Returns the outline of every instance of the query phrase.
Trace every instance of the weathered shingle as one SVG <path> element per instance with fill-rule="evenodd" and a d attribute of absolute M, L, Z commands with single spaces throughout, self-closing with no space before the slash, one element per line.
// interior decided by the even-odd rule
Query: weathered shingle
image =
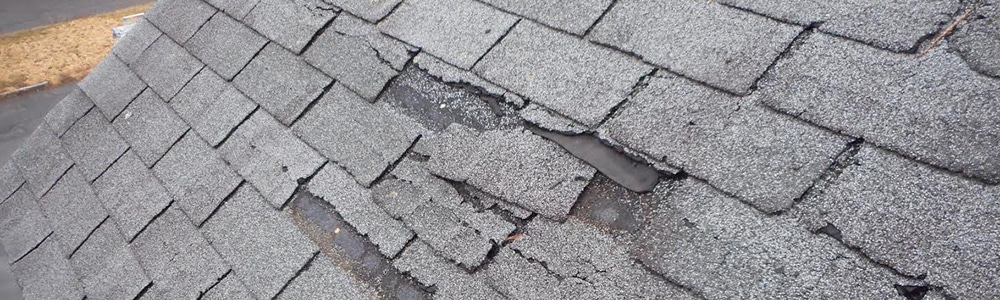
<path fill-rule="evenodd" d="M 444 258 L 437 256 L 432 248 L 418 239 L 408 246 L 393 263 L 393 266 L 401 271 L 408 273 L 425 286 L 433 286 L 437 288 L 436 296 L 446 299 L 500 299 L 504 297 L 488 286 L 482 278 L 473 276 Z"/>
<path fill-rule="evenodd" d="M 33 192 L 35 197 L 41 197 L 63 174 L 74 163 L 62 147 L 60 142 L 46 124 L 41 124 L 24 142 L 21 147 L 13 153 L 11 163 L 18 167 L 19 173 L 26 180 L 28 188 Z"/>
<path fill-rule="evenodd" d="M 483 59 L 475 69 L 476 73 L 493 82 L 510 89 L 540 104 L 557 111 L 575 120 L 591 126 L 600 122 L 617 104 L 623 100 L 642 76 L 650 72 L 652 68 L 626 56 L 528 21 L 522 21 L 491 51 Z"/>
<path fill-rule="evenodd" d="M 274 43 L 269 43 L 232 82 L 235 86 L 285 125 L 291 124 L 323 91 L 333 80 L 307 64 L 298 57 Z"/>
<path fill-rule="evenodd" d="M 137 96 L 148 86 L 124 63 L 114 55 L 107 55 L 78 85 L 94 103 L 107 119 L 112 120 Z"/>
<path fill-rule="evenodd" d="M 257 105 L 229 83 L 210 70 L 202 70 L 180 91 L 170 103 L 179 116 L 187 122 L 197 134 L 214 146 L 220 144 L 241 122 L 247 118 Z"/>
<path fill-rule="evenodd" d="M 254 299 L 247 287 L 231 272 L 223 278 L 213 287 L 200 298 L 204 300 L 252 300 Z"/>
<path fill-rule="evenodd" d="M 245 24 L 284 47 L 296 53 L 301 53 L 309 42 L 318 31 L 337 15 L 338 10 L 323 0 L 260 0 L 244 19 Z"/>
<path fill-rule="evenodd" d="M 212 245 L 233 269 L 231 276 L 238 278 L 260 299 L 270 299 L 318 252 L 318 248 L 302 235 L 283 213 L 268 206 L 265 201 L 250 185 L 242 185 L 237 191 L 203 227 L 202 231 Z"/>
<path fill-rule="evenodd" d="M 201 0 L 163 0 L 156 3 L 143 17 L 151 22 L 168 36 L 179 43 L 183 43 L 189 39 L 217 10 L 207 3 Z"/>
<path fill-rule="evenodd" d="M 325 156 L 348 170 L 361 184 L 368 186 L 387 168 L 402 155 L 419 136 L 422 130 L 421 126 L 382 103 L 372 105 L 337 83 L 293 128 L 295 133 Z"/>
<path fill-rule="evenodd" d="M 143 17 L 129 30 L 125 36 L 115 43 L 112 52 L 128 65 L 132 65 L 138 60 L 142 53 L 162 35 L 158 28 Z"/>
<path fill-rule="evenodd" d="M 80 278 L 84 291 L 90 299 L 133 299 L 146 287 L 150 284 L 150 280 L 140 265 L 133 251 L 119 231 L 110 220 L 99 226 L 71 258 L 73 268 Z"/>
<path fill-rule="evenodd" d="M 94 182 L 93 186 L 104 206 L 111 215 L 113 220 L 127 240 L 132 240 L 154 217 L 165 209 L 172 200 L 167 191 L 131 150 L 124 154 L 100 177 Z"/>
<path fill-rule="evenodd" d="M 980 7 L 971 15 L 968 23 L 960 27 L 951 40 L 954 47 L 971 68 L 983 74 L 1000 78 L 1000 2 L 992 1 L 983 1 Z"/>
<path fill-rule="evenodd" d="M 147 292 L 148 296 L 159 299 L 187 299 L 196 298 L 207 290 L 230 269 L 227 266 L 198 230 L 180 210 L 170 207 L 150 224 L 132 243 L 140 263 L 154 282 L 153 287 Z"/>
<path fill-rule="evenodd" d="M 484 2 L 513 13 L 577 35 L 583 35 L 598 19 L 615 0 L 588 0 L 584 1 L 574 0 L 551 0 L 535 1 L 513 0 L 484 0 Z"/>
<path fill-rule="evenodd" d="M 193 37 L 184 44 L 191 53 L 210 68 L 227 80 L 231 80 L 254 56 L 268 42 L 265 38 L 244 25 L 224 14 L 216 14 L 203 25 Z"/>
<path fill-rule="evenodd" d="M 49 222 L 40 208 L 36 198 L 25 188 L 19 189 L 5 201 L 0 204 L 0 244 L 4 247 L 8 260 L 8 264 L 17 260 L 27 254 L 49 236 L 52 231 Z M 54 251 L 59 251 L 56 241 L 48 241 Z"/>
<path fill-rule="evenodd" d="M 130 145 L 133 153 L 137 155 L 147 168 L 153 166 L 189 128 L 175 113 L 168 104 L 163 102 L 152 90 L 148 90 L 142 94 L 122 112 L 121 116 L 114 120 L 113 125 L 116 130 Z"/>
<path fill-rule="evenodd" d="M 333 300 L 340 299 L 344 300 L 355 299 L 376 299 L 376 291 L 357 279 L 341 267 L 333 264 L 330 259 L 323 254 L 319 254 L 305 270 L 295 278 L 277 298 L 281 300 L 286 299 L 290 300 L 297 299 L 324 299 Z"/>
<path fill-rule="evenodd" d="M 326 160 L 306 144 L 294 136 L 290 130 L 284 127 L 264 111 L 258 110 L 238 128 L 226 142 L 219 147 L 219 153 L 237 172 L 259 191 L 270 204 L 277 208 L 283 207 L 293 194 L 300 182 L 316 172 Z"/>
<path fill-rule="evenodd" d="M 367 21 L 373 23 L 377 22 L 386 17 L 394 8 L 400 4 L 403 0 L 390 0 L 368 1 L 340 0 L 329 0 L 328 2 L 366 20 Z"/>
<path fill-rule="evenodd" d="M 160 179 L 176 201 L 178 208 L 184 212 L 195 224 L 202 224 L 220 204 L 243 180 L 204 141 L 192 133 L 188 133 L 175 145 L 170 150 L 153 169 L 155 175 Z"/>
<path fill-rule="evenodd" d="M 205 66 L 179 45 L 166 36 L 161 36 L 147 48 L 133 65 L 135 72 L 143 80 L 160 96 L 169 102 L 181 88 Z"/>
<path fill-rule="evenodd" d="M 44 213 L 52 227 L 55 240 L 60 246 L 63 254 L 67 257 L 80 246 L 92 231 L 108 217 L 108 213 L 104 208 L 87 180 L 74 166 L 57 182 L 49 192 L 38 201 L 41 209 Z"/>
<path fill-rule="evenodd" d="M 128 145 L 118 134 L 111 125 L 98 110 L 91 110 L 71 127 L 61 138 L 63 147 L 76 164 L 76 169 L 85 177 L 88 182 L 93 181 L 128 149 Z"/>
<path fill-rule="evenodd" d="M 47 242 L 42 244 L 23 259 L 10 267 L 17 278 L 25 299 L 59 299 L 71 300 L 82 299 L 84 296 L 80 281 L 71 267 L 69 262 L 58 250 L 54 242 Z"/>
<path fill-rule="evenodd" d="M 466 69 L 470 69 L 519 18 L 492 8 L 481 3 L 470 0 L 441 0 L 437 1 L 421 0 L 412 0 L 402 2 L 388 18 L 378 24 L 378 28 L 386 33 L 416 46 L 450 63 Z"/>
<path fill-rule="evenodd" d="M 95 106 L 88 96 L 79 88 L 74 88 L 65 98 L 60 101 L 45 115 L 44 119 L 56 135 L 61 137 L 72 125 Z"/>

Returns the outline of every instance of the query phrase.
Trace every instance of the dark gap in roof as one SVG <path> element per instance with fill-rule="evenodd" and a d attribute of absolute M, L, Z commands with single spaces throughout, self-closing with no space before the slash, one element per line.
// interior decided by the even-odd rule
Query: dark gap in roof
<path fill-rule="evenodd" d="M 893 286 L 896 290 L 899 295 L 904 297 L 909 300 L 922 300 L 930 289 L 928 286 L 922 286 L 906 285 L 894 284 Z"/>
<path fill-rule="evenodd" d="M 825 234 L 839 241 L 843 242 L 843 236 L 841 231 L 837 227 L 830 223 L 827 223 L 826 225 L 816 230 L 816 234 L 817 233 Z"/>
<path fill-rule="evenodd" d="M 401 299 L 430 299 L 430 292 L 407 275 L 398 271 L 392 264 L 391 260 L 381 254 L 373 243 L 360 234 L 335 211 L 333 207 L 321 199 L 305 191 L 300 191 L 288 206 L 294 224 L 311 240 L 319 246 L 320 252 L 339 266 L 350 272 L 371 286 L 379 290 L 380 294 L 388 298 Z"/>
<path fill-rule="evenodd" d="M 514 109 L 506 104 L 501 96 L 491 94 L 479 87 L 464 83 L 453 83 L 445 82 L 412 65 L 400 73 L 380 97 L 381 101 L 387 102 L 429 129 L 436 132 L 442 131 L 453 123 L 461 124 L 480 131 L 516 127 L 519 123 L 515 115 Z"/>
<path fill-rule="evenodd" d="M 617 183 L 603 174 L 598 173 L 584 189 L 576 203 L 570 211 L 570 215 L 603 229 L 607 229 L 615 233 L 623 233 L 638 234 L 647 220 L 651 218 L 659 200 L 650 193 L 639 193 L 632 191 Z"/>
<path fill-rule="evenodd" d="M 595 136 L 587 134 L 575 135 L 569 135 L 547 130 L 536 126 L 529 126 L 528 129 L 535 134 L 543 137 L 556 143 L 576 157 L 586 162 L 611 179 L 628 189 L 637 192 L 650 192 L 659 183 L 660 173 L 644 161 L 628 156 L 623 152 L 605 143 Z"/>

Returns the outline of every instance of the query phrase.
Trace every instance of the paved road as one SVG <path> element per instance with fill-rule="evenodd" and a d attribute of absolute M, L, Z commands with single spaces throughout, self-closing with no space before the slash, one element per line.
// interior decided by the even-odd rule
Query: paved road
<path fill-rule="evenodd" d="M 0 0 L 0 34 L 69 20 L 77 18 L 111 11 L 151 1 L 149 0 L 79 0 L 75 1 L 59 0 Z"/>
<path fill-rule="evenodd" d="M 7 160 L 28 135 L 32 133 L 42 121 L 42 117 L 60 100 L 64 98 L 75 86 L 75 84 L 66 84 L 61 86 L 0 99 L 0 165 L 5 164 Z"/>

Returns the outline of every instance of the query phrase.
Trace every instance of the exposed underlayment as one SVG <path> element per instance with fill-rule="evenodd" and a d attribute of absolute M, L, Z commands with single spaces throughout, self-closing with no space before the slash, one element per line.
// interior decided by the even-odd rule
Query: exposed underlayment
<path fill-rule="evenodd" d="M 56 107 L 0 172 L 0 299 L 1000 299 L 1000 222 L 1000 153 L 999 3 L 992 0 L 784 2 L 739 0 L 701 1 L 589 0 L 585 1 L 413 0 L 160 0 L 113 52 Z"/>

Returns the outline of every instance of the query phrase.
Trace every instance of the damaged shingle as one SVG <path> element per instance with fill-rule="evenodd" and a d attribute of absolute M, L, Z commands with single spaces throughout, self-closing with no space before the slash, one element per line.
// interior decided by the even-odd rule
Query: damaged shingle
<path fill-rule="evenodd" d="M 255 7 L 247 14 L 243 20 L 245 24 L 263 35 L 295 53 L 301 53 L 316 33 L 338 14 L 338 10 L 321 0 L 259 0 Z"/>

